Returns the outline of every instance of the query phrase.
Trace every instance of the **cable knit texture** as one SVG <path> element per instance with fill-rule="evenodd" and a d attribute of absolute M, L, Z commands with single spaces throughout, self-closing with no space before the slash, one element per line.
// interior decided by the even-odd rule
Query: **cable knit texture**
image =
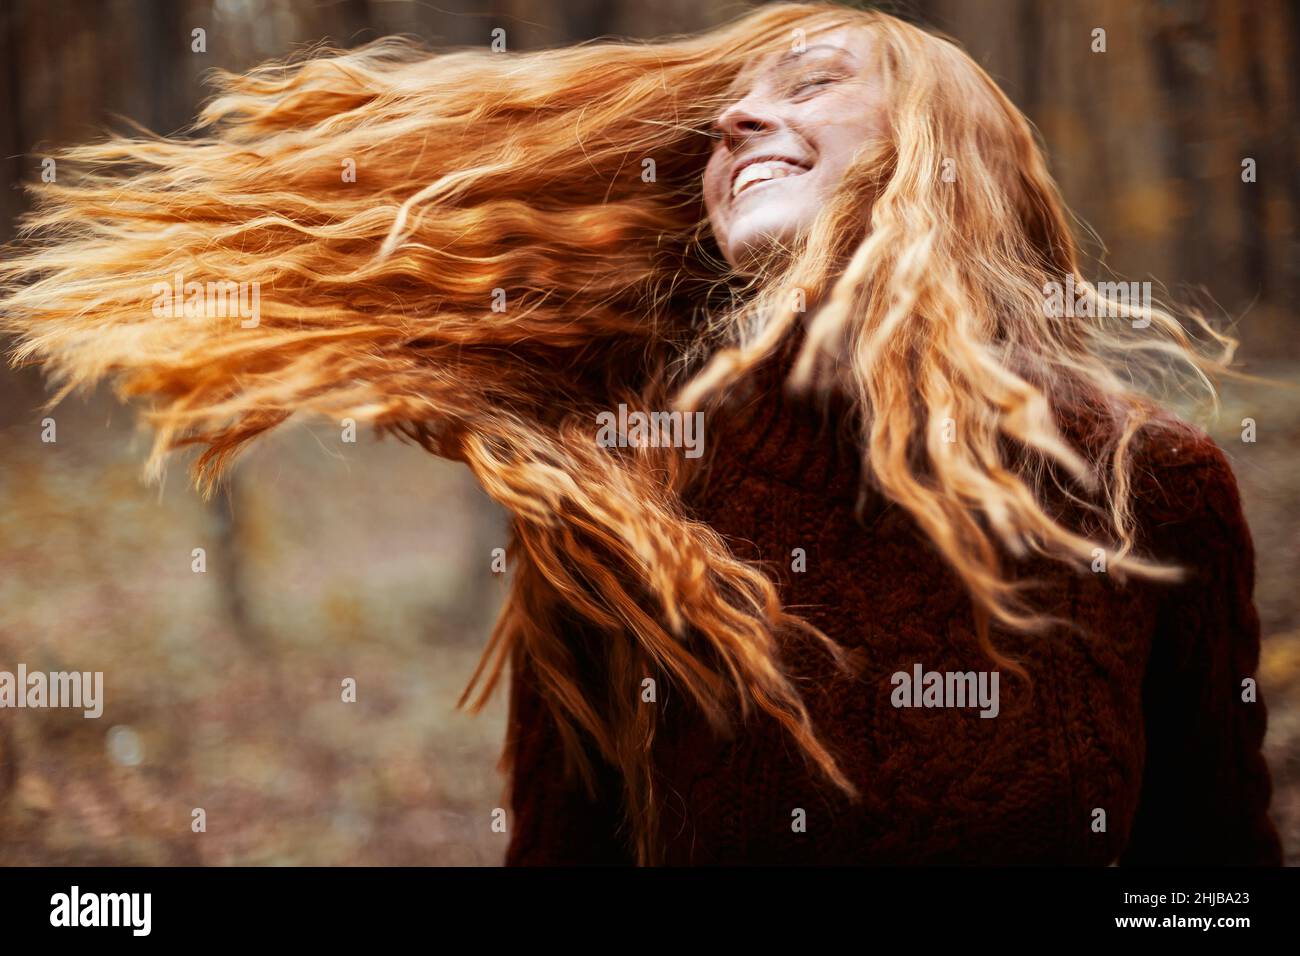
<path fill-rule="evenodd" d="M 1024 561 L 1011 570 L 1045 583 L 1034 594 L 1037 608 L 1079 625 L 1027 636 L 993 629 L 998 649 L 1023 662 L 1033 685 L 1001 672 L 999 714 L 982 719 L 977 708 L 897 708 L 891 702 L 894 673 L 989 671 L 993 666 L 977 647 L 970 601 L 958 579 L 904 511 L 868 489 L 859 511 L 861 469 L 840 408 L 823 409 L 783 391 L 784 362 L 760 368 L 751 397 L 710 418 L 706 438 L 722 455 L 686 503 L 724 536 L 739 556 L 767 562 L 786 604 L 851 652 L 856 673 L 844 674 L 805 636 L 783 639 L 783 662 L 803 695 L 819 733 L 862 794 L 854 803 L 819 776 L 771 719 L 758 715 L 725 740 L 715 735 L 690 703 L 661 683 L 662 716 L 655 758 L 663 798 L 661 840 L 669 864 L 879 863 L 1277 864 L 1282 852 L 1267 813 L 1271 782 L 1260 750 L 1267 718 L 1262 698 L 1243 701 L 1243 681 L 1256 675 L 1260 623 L 1252 602 L 1254 555 L 1231 467 L 1209 436 L 1184 423 L 1145 435 L 1135 453 L 1134 502 L 1146 551 L 1189 569 L 1185 584 L 1155 584 L 1078 571 L 1050 561 Z M 566 774 L 558 737 L 526 665 L 512 677 L 510 732 L 517 742 L 508 864 L 631 863 L 617 774 L 603 765 L 595 799 Z M 1082 413 L 1061 424 L 1082 449 L 1099 439 Z M 796 547 L 806 553 L 806 571 L 791 570 Z"/>

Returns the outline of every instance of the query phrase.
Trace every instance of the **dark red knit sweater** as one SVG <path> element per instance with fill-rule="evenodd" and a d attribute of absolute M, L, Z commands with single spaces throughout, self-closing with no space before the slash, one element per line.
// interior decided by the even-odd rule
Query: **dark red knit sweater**
<path fill-rule="evenodd" d="M 780 389 L 781 363 L 772 363 L 760 373 L 756 396 L 709 420 L 705 438 L 722 456 L 687 504 L 728 539 L 738 556 L 769 561 L 786 603 L 854 654 L 859 671 L 844 675 L 807 639 L 788 639 L 782 651 L 821 736 L 863 796 L 854 804 L 807 765 L 793 742 L 768 718 L 759 717 L 720 740 L 681 694 L 661 693 L 662 716 L 655 757 L 663 801 L 662 848 L 669 864 L 852 863 L 1279 863 L 1279 841 L 1267 814 L 1271 783 L 1260 749 L 1266 721 L 1264 701 L 1243 702 L 1243 681 L 1256 674 L 1260 628 L 1252 600 L 1255 557 L 1232 472 L 1222 452 L 1203 432 L 1181 423 L 1173 436 L 1151 437 L 1136 451 L 1135 506 L 1147 551 L 1191 570 L 1189 582 L 1170 586 L 1077 571 L 1052 562 L 1025 562 L 1015 570 L 1048 584 L 1035 594 L 1036 607 L 1082 626 L 1033 636 L 993 630 L 997 647 L 1024 663 L 1034 685 L 1001 672 L 999 716 L 981 719 L 978 708 L 898 708 L 891 701 L 895 672 L 991 670 L 976 643 L 971 606 L 961 583 L 903 509 L 870 492 L 860 518 L 854 515 L 861 476 L 856 453 L 836 421 Z M 630 863 L 618 776 L 604 766 L 596 800 L 564 775 L 559 739 L 526 667 L 512 679 L 511 733 L 517 742 L 508 864 Z M 1083 450 L 1100 439 L 1093 422 L 1081 414 L 1061 424 Z M 806 551 L 806 571 L 790 570 L 794 548 Z"/>

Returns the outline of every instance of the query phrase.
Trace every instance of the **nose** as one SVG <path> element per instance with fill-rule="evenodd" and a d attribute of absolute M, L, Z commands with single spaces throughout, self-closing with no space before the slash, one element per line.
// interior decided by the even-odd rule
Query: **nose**
<path fill-rule="evenodd" d="M 724 144 L 728 150 L 734 151 L 752 137 L 770 133 L 776 130 L 779 122 L 759 104 L 749 98 L 738 102 L 727 108 L 719 117 L 716 125 L 721 133 Z"/>

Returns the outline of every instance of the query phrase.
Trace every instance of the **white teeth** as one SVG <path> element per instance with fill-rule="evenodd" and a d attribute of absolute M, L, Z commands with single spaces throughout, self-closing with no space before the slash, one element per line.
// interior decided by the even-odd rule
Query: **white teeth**
<path fill-rule="evenodd" d="M 742 169 L 733 182 L 732 193 L 733 198 L 737 195 L 746 187 L 756 182 L 802 174 L 808 170 L 804 168 L 784 161 L 775 160 L 752 163 Z"/>

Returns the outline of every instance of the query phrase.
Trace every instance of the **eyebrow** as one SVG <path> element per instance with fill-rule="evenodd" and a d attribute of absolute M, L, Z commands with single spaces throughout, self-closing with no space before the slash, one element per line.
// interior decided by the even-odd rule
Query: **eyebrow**
<path fill-rule="evenodd" d="M 820 42 L 806 47 L 801 52 L 793 50 L 788 51 L 780 57 L 776 63 L 765 72 L 772 72 L 781 68 L 815 50 L 828 50 L 849 58 L 855 59 L 850 51 L 842 47 Z"/>
<path fill-rule="evenodd" d="M 754 82 L 761 77 L 766 77 L 778 72 L 788 66 L 790 62 L 799 59 L 808 53 L 815 51 L 830 51 L 856 62 L 856 57 L 846 48 L 827 43 L 817 43 L 808 46 L 801 52 L 790 50 L 783 54 L 776 62 L 761 70 L 744 71 L 735 77 L 729 89 L 729 95 L 739 95 L 739 91 L 747 85 Z"/>

